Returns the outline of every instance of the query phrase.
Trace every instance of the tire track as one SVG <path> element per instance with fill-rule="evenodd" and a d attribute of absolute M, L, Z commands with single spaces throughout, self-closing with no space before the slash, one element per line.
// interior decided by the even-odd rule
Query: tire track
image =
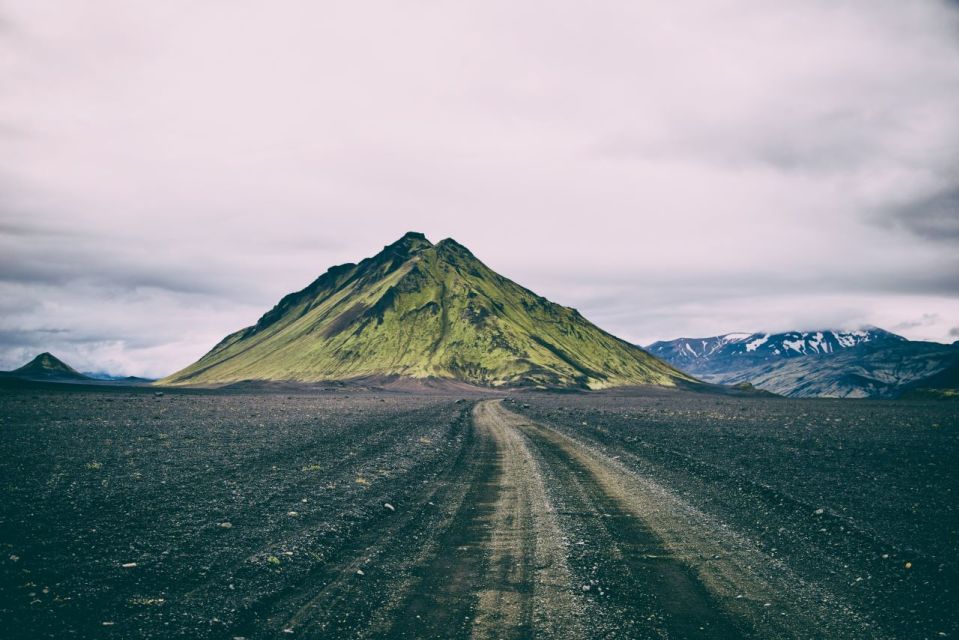
<path fill-rule="evenodd" d="M 582 608 L 574 597 L 560 532 L 545 491 L 540 473 L 521 433 L 500 423 L 483 402 L 474 409 L 474 426 L 480 446 L 474 451 L 476 471 L 470 489 L 452 525 L 438 537 L 435 545 L 413 572 L 419 577 L 409 588 L 402 603 L 390 614 L 394 622 L 375 637 L 404 638 L 470 638 L 474 639 L 575 638 L 584 636 L 576 613 Z"/>
<path fill-rule="evenodd" d="M 472 425 L 468 423 L 462 445 L 437 479 L 417 497 L 416 502 L 393 517 L 381 528 L 362 532 L 343 553 L 343 558 L 332 564 L 318 567 L 309 577 L 310 583 L 323 585 L 316 593 L 305 595 L 306 585 L 291 585 L 287 593 L 279 594 L 259 606 L 271 610 L 265 627 L 273 638 L 278 630 L 289 630 L 305 637 L 378 637 L 377 628 L 384 615 L 396 607 L 389 601 L 409 589 L 408 575 L 414 562 L 423 555 L 409 555 L 409 545 L 418 544 L 427 549 L 431 548 L 430 537 L 449 528 L 463 507 L 466 495 L 473 485 L 485 443 L 477 437 Z M 390 572 L 370 568 L 372 563 L 393 568 Z"/>
<path fill-rule="evenodd" d="M 398 638 L 432 638 L 441 639 L 469 637 L 481 583 L 488 570 L 486 548 L 491 537 L 494 506 L 499 496 L 502 472 L 497 444 L 474 423 L 476 444 L 469 457 L 459 501 L 446 526 L 434 533 L 435 538 L 424 546 L 410 571 L 411 580 L 396 592 L 384 615 L 379 616 L 381 624 L 369 637 Z"/>
<path fill-rule="evenodd" d="M 567 435 L 513 413 L 496 403 L 490 409 L 500 414 L 500 420 L 525 434 L 542 459 L 554 487 L 570 508 L 565 522 L 572 532 L 593 533 L 614 546 L 593 557 L 600 564 L 612 560 L 613 581 L 633 595 L 622 598 L 604 598 L 602 614 L 613 631 L 634 627 L 639 617 L 651 623 L 632 632 L 647 637 L 847 637 L 878 638 L 884 636 L 833 594 L 797 578 L 782 562 L 767 555 L 658 484 L 629 471 L 623 465 Z M 656 609 L 646 615 L 639 600 Z"/>
<path fill-rule="evenodd" d="M 565 551 L 576 575 L 576 587 L 590 603 L 584 608 L 589 624 L 589 637 L 658 638 L 687 638 L 694 637 L 739 638 L 744 636 L 741 629 L 696 578 L 694 573 L 662 545 L 653 533 L 598 482 L 594 470 L 572 456 L 521 417 L 506 410 L 498 403 L 489 402 L 480 407 L 504 432 L 511 432 L 517 440 L 526 437 L 542 462 L 538 475 L 545 476 L 563 509 L 560 514 L 567 538 L 576 541 Z"/>
<path fill-rule="evenodd" d="M 489 541 L 489 567 L 486 584 L 479 597 L 472 633 L 473 639 L 538 637 L 557 638 L 584 637 L 580 619 L 584 604 L 574 595 L 563 537 L 544 486 L 542 474 L 521 434 L 502 421 L 491 400 L 477 405 L 474 414 L 476 425 L 497 443 L 501 470 L 501 487 L 493 518 L 493 533 Z"/>
<path fill-rule="evenodd" d="M 788 568 L 749 545 L 666 490 L 571 437 L 506 410 L 498 400 L 477 403 L 463 443 L 441 476 L 424 486 L 408 509 L 390 518 L 388 526 L 364 533 L 338 563 L 318 568 L 307 584 L 289 585 L 287 593 L 265 602 L 251 635 L 265 638 L 285 629 L 297 637 L 514 639 L 541 638 L 702 638 L 879 637 L 830 594 L 794 579 Z"/>

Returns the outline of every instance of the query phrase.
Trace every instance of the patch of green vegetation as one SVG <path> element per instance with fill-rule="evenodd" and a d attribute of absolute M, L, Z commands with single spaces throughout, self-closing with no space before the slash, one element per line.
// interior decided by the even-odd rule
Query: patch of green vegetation
<path fill-rule="evenodd" d="M 317 464 L 304 465 L 301 470 L 304 472 L 317 472 L 322 470 L 321 465 Z"/>
<path fill-rule="evenodd" d="M 316 381 L 390 375 L 455 379 L 481 385 L 598 388 L 636 384 L 674 385 L 676 381 L 692 379 L 638 348 L 599 329 L 574 310 L 553 303 L 490 270 L 462 246 L 449 238 L 434 245 L 418 234 L 408 234 L 379 254 L 358 264 L 334 267 L 303 291 L 287 296 L 255 325 L 229 336 L 193 365 L 165 379 L 160 384 L 204 384 L 256 380 Z"/>
<path fill-rule="evenodd" d="M 924 388 L 912 390 L 901 397 L 911 399 L 946 400 L 959 400 L 959 389 L 943 388 Z"/>
<path fill-rule="evenodd" d="M 102 463 L 95 461 L 91 462 L 88 462 L 85 467 L 89 470 L 97 470 L 97 471 L 102 469 L 103 465 Z"/>

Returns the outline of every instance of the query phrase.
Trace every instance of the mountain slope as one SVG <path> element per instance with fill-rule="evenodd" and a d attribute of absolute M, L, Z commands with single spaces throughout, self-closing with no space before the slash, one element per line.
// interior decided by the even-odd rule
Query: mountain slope
<path fill-rule="evenodd" d="M 48 352 L 44 352 L 35 357 L 32 361 L 17 369 L 6 373 L 8 376 L 33 380 L 72 381 L 90 380 L 89 378 L 80 373 Z"/>
<path fill-rule="evenodd" d="M 739 370 L 703 376 L 709 381 L 722 384 L 734 384 L 748 382 L 758 388 L 793 397 L 897 397 L 918 388 L 942 388 L 955 383 L 955 371 L 959 363 L 959 347 L 928 342 L 901 341 L 894 343 L 867 343 L 835 353 L 800 357 L 772 361 Z M 947 375 L 951 370 L 953 378 L 946 380 Z"/>
<path fill-rule="evenodd" d="M 735 333 L 707 338 L 680 338 L 675 340 L 655 342 L 646 348 L 650 353 L 685 371 L 698 375 L 738 372 L 761 364 L 811 355 L 823 355 L 837 353 L 864 344 L 894 345 L 906 341 L 902 337 L 875 327 L 852 331 L 823 330 L 814 332 L 754 333 Z"/>
<path fill-rule="evenodd" d="M 693 379 L 637 348 L 595 327 L 574 310 L 554 304 L 490 270 L 461 245 L 449 238 L 433 245 L 421 234 L 409 233 L 370 259 L 334 267 L 301 291 L 285 297 L 255 325 L 229 335 L 199 361 L 163 380 L 159 384 L 210 384 L 251 380 L 313 381 L 378 376 L 431 377 L 461 380 L 475 384 L 597 388 L 633 384 L 671 385 Z"/>
<path fill-rule="evenodd" d="M 903 395 L 907 397 L 945 399 L 959 399 L 959 355 L 947 367 L 935 374 L 912 383 Z M 959 354 L 959 341 L 955 341 L 952 346 Z"/>

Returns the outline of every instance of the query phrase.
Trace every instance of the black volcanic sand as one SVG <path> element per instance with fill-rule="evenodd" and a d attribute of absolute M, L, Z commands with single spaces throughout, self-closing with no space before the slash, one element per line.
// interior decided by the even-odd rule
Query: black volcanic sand
<path fill-rule="evenodd" d="M 144 389 L 45 388 L 0 388 L 0 636 L 7 638 L 249 638 L 808 637 L 938 638 L 959 635 L 959 413 L 951 403 L 763 399 L 658 391 L 555 395 L 530 393 L 484 403 L 475 397 L 373 392 L 167 392 L 160 397 Z"/>
<path fill-rule="evenodd" d="M 509 408 L 554 426 L 620 459 L 625 466 L 672 489 L 695 507 L 709 514 L 788 566 L 800 580 L 824 586 L 880 625 L 893 638 L 956 637 L 959 633 L 959 410 L 955 403 L 857 400 L 744 399 L 640 390 L 632 394 L 611 392 L 566 397 L 528 396 Z"/>

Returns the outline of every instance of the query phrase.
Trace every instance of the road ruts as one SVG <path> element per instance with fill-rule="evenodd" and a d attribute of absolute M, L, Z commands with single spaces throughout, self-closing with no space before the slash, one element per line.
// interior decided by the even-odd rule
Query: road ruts
<path fill-rule="evenodd" d="M 586 634 L 581 622 L 584 606 L 581 595 L 577 594 L 566 560 L 566 542 L 546 493 L 541 472 L 520 432 L 502 420 L 493 402 L 482 402 L 474 409 L 474 419 L 479 429 L 497 443 L 500 470 L 500 490 L 492 520 L 493 531 L 488 542 L 488 570 L 479 599 L 471 636 L 477 639 L 541 637 L 548 638 L 581 638 Z"/>
<path fill-rule="evenodd" d="M 409 509 L 396 515 L 386 529 L 368 532 L 342 564 L 327 567 L 312 594 L 308 583 L 262 618 L 270 622 L 249 636 L 325 638 L 548 639 L 615 638 L 750 638 L 881 637 L 863 629 L 845 605 L 813 585 L 800 585 L 783 565 L 750 546 L 664 488 L 632 472 L 604 454 L 552 428 L 508 411 L 498 400 L 477 403 L 460 448 L 439 477 L 425 486 Z"/>
<path fill-rule="evenodd" d="M 541 472 L 528 447 L 525 435 L 499 420 L 492 404 L 482 402 L 474 410 L 472 423 L 459 453 L 433 488 L 422 493 L 416 507 L 397 517 L 390 527 L 369 534 L 351 557 L 334 567 L 328 567 L 316 593 L 289 598 L 300 603 L 292 610 L 283 607 L 264 615 L 268 626 L 248 631 L 250 637 L 365 638 L 509 639 L 589 637 L 582 624 L 586 602 L 566 563 L 567 544 L 547 495 Z M 375 611 L 361 604 L 376 602 Z"/>
<path fill-rule="evenodd" d="M 475 436 L 481 444 L 472 463 L 477 467 L 472 484 L 452 525 L 440 535 L 414 573 L 419 577 L 405 588 L 405 600 L 386 617 L 394 620 L 380 629 L 382 637 L 502 639 L 545 638 L 584 638 L 580 618 L 582 603 L 578 601 L 565 560 L 565 548 L 538 469 L 520 433 L 495 419 L 489 403 L 480 403 L 474 411 Z"/>
<path fill-rule="evenodd" d="M 768 555 L 650 479 L 636 475 L 615 460 L 564 433 L 509 411 L 498 401 L 487 404 L 491 418 L 523 434 L 540 463 L 561 517 L 560 524 L 574 542 L 570 548 L 569 565 L 591 595 L 603 591 L 588 610 L 589 636 L 607 638 L 750 638 L 882 638 L 889 637 L 830 592 L 796 578 L 786 565 Z"/>
<path fill-rule="evenodd" d="M 497 401 L 482 403 L 476 410 L 477 421 L 500 434 L 499 440 L 515 442 L 527 460 L 528 483 L 543 487 L 546 478 L 560 511 L 550 515 L 555 539 L 565 539 L 562 585 L 556 585 L 561 593 L 579 592 L 573 610 L 577 628 L 564 625 L 553 630 L 556 637 L 687 638 L 697 637 L 738 638 L 744 636 L 741 629 L 695 577 L 691 570 L 665 550 L 648 528 L 600 485 L 592 469 L 576 460 L 521 417 L 507 410 Z M 537 502 L 547 502 L 544 490 Z"/>
<path fill-rule="evenodd" d="M 323 571 L 324 581 L 315 593 L 309 593 L 309 585 L 302 586 L 298 605 L 292 611 L 282 606 L 270 616 L 272 622 L 253 637 L 275 637 L 282 631 L 287 637 L 340 638 L 432 637 L 429 630 L 432 626 L 443 627 L 448 637 L 460 636 L 470 626 L 462 620 L 471 609 L 471 594 L 475 589 L 467 581 L 450 590 L 444 607 L 436 610 L 436 616 L 427 618 L 403 604 L 418 592 L 436 596 L 444 585 L 434 588 L 423 584 L 423 578 L 438 575 L 444 548 L 460 538 L 479 535 L 475 523 L 481 516 L 483 495 L 496 485 L 491 478 L 494 444 L 480 434 L 469 420 L 467 430 L 460 447 L 439 478 L 425 485 L 415 504 L 397 513 L 394 521 L 384 529 L 367 531 L 347 559 Z M 456 544 L 457 555 L 446 564 L 468 568 L 459 572 L 465 578 L 480 574 L 479 563 L 483 560 L 475 542 L 472 549 Z"/>

